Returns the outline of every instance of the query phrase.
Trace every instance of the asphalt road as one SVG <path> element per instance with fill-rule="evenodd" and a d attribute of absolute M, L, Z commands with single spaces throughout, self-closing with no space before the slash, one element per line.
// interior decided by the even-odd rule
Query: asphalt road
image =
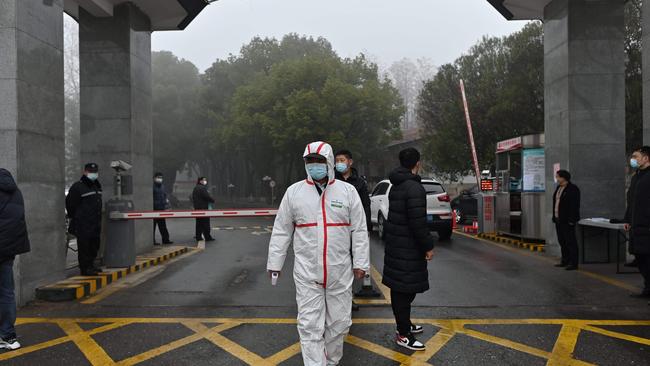
<path fill-rule="evenodd" d="M 419 338 L 427 343 L 428 352 L 416 355 L 394 345 L 394 324 L 388 298 L 363 300 L 347 343 L 342 365 L 398 365 L 402 364 L 465 365 L 650 365 L 650 307 L 646 301 L 629 298 L 628 293 L 642 282 L 636 275 L 628 275 L 624 280 L 586 271 L 570 272 L 552 267 L 554 259 L 539 254 L 489 243 L 455 234 L 452 241 L 439 244 L 430 267 L 431 290 L 416 297 L 412 316 L 425 326 L 425 333 Z M 18 331 L 24 348 L 17 353 L 0 353 L 0 364 L 33 365 L 143 364 L 148 365 L 301 365 L 295 322 L 296 309 L 291 256 L 277 287 L 271 286 L 265 268 L 271 219 L 213 220 L 215 242 L 163 265 L 155 267 L 110 286 L 89 298 L 70 303 L 34 303 L 20 310 Z M 194 246 L 192 220 L 169 222 L 173 241 Z M 383 243 L 372 235 L 371 253 L 375 282 L 379 282 L 383 263 Z M 385 296 L 387 289 L 376 286 Z"/>

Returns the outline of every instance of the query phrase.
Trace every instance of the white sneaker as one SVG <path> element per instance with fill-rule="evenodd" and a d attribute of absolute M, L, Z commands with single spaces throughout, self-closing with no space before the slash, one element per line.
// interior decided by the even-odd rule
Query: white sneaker
<path fill-rule="evenodd" d="M 0 349 L 16 350 L 22 347 L 15 337 L 4 339 L 6 338 L 0 338 Z"/>
<path fill-rule="evenodd" d="M 426 347 L 425 346 L 425 345 L 420 342 L 419 342 L 412 334 L 407 337 L 402 337 L 404 336 L 397 335 L 396 340 L 397 345 L 398 345 L 405 348 L 416 351 L 424 351 Z"/>
<path fill-rule="evenodd" d="M 411 325 L 411 329 L 410 330 L 412 334 L 418 334 L 423 333 L 423 327 L 418 325 Z M 399 335 L 399 331 L 397 330 L 396 329 L 396 334 Z"/>

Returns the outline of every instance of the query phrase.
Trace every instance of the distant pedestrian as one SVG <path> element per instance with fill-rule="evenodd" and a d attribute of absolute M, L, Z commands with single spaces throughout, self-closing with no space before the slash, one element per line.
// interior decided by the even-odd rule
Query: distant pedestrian
<path fill-rule="evenodd" d="M 89 163 L 85 165 L 83 175 L 80 180 L 72 185 L 66 198 L 66 206 L 67 214 L 70 220 L 69 227 L 69 233 L 74 235 L 77 239 L 79 268 L 82 275 L 87 276 L 95 276 L 102 270 L 95 266 L 95 260 L 99 251 L 102 225 L 102 187 L 98 179 L 99 178 L 98 165 L 94 163 Z"/>
<path fill-rule="evenodd" d="M 421 183 L 421 178 L 418 174 L 421 165 L 420 160 L 420 154 L 415 148 L 407 148 L 399 153 L 400 166 L 391 172 L 389 176 L 392 186 L 389 195 L 389 211 L 385 231 L 386 231 L 383 283 L 391 289 L 391 303 L 397 326 L 397 334 L 396 341 L 398 345 L 412 350 L 421 351 L 425 349 L 424 345 L 415 338 L 414 334 L 422 333 L 424 327 L 411 323 L 411 305 L 415 298 L 417 293 L 423 293 L 429 289 L 427 264 L 433 257 L 434 240 L 427 225 L 427 205 L 426 192 Z"/>
<path fill-rule="evenodd" d="M 207 187 L 208 181 L 206 177 L 200 177 L 197 182 L 192 194 L 192 199 L 194 210 L 207 210 L 211 208 L 215 201 L 209 193 Z M 195 228 L 195 238 L 198 242 L 202 240 L 209 241 L 214 241 L 215 239 L 211 236 L 210 231 L 211 231 L 210 218 L 206 217 L 207 218 L 197 218 Z"/>
<path fill-rule="evenodd" d="M 26 224 L 23 197 L 10 172 L 0 168 L 0 349 L 16 350 L 22 346 L 18 342 L 15 328 L 16 314 L 15 287 L 13 273 L 13 264 L 16 255 L 30 252 L 30 246 Z"/>
<path fill-rule="evenodd" d="M 153 202 L 155 211 L 163 211 L 169 208 L 169 202 L 163 181 L 163 174 L 159 172 L 154 175 L 153 192 Z M 161 245 L 155 241 L 156 227 L 159 229 L 163 244 L 173 244 L 169 237 L 169 233 L 167 228 L 166 221 L 163 217 L 158 219 L 154 219 L 153 225 L 154 237 L 154 245 Z"/>
<path fill-rule="evenodd" d="M 571 182 L 571 174 L 566 170 L 560 170 L 556 173 L 557 187 L 553 195 L 553 213 L 552 220 L 555 225 L 558 241 L 560 245 L 562 257 L 560 263 L 556 264 L 556 267 L 565 267 L 566 270 L 577 270 L 579 262 L 579 250 L 576 237 L 576 226 L 580 219 L 580 191 L 578 187 Z"/>
<path fill-rule="evenodd" d="M 632 295 L 633 297 L 644 298 L 650 298 L 650 146 L 644 146 L 634 151 L 630 163 L 631 167 L 638 170 L 632 179 L 627 198 L 628 204 L 624 222 L 626 222 L 625 228 L 629 231 L 630 241 L 630 253 L 634 254 L 637 262 L 639 270 L 644 279 L 644 288 L 641 293 Z"/>

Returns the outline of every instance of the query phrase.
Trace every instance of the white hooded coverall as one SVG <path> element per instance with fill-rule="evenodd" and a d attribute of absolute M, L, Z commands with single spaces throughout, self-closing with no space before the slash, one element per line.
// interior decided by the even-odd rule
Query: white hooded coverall
<path fill-rule="evenodd" d="M 292 242 L 295 256 L 294 275 L 298 313 L 297 321 L 304 364 L 308 366 L 338 365 L 343 353 L 343 344 L 351 325 L 353 269 L 369 270 L 369 242 L 365 214 L 359 195 L 354 187 L 342 181 L 335 180 L 333 151 L 329 143 L 315 142 L 307 145 L 303 157 L 314 152 L 327 158 L 328 172 L 328 184 L 320 196 L 311 177 L 290 186 L 284 195 L 276 217 L 270 241 L 267 267 L 268 271 L 282 271 L 289 247 Z"/>

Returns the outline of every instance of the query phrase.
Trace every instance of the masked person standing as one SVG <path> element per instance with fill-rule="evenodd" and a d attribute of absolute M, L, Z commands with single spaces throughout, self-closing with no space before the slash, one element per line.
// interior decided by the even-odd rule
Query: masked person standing
<path fill-rule="evenodd" d="M 633 177 L 628 192 L 627 199 L 628 203 L 625 218 L 626 223 L 625 228 L 629 231 L 630 241 L 630 253 L 635 255 L 638 265 L 639 270 L 644 279 L 644 288 L 641 293 L 632 295 L 633 297 L 644 298 L 650 298 L 650 146 L 644 146 L 635 150 L 630 161 L 631 168 L 638 170 Z"/>
<path fill-rule="evenodd" d="M 335 164 L 336 172 L 336 178 L 354 186 L 360 197 L 366 217 L 366 223 L 369 232 L 372 228 L 370 208 L 371 201 L 370 200 L 367 182 L 363 177 L 359 176 L 358 172 L 353 166 L 354 161 L 352 157 L 352 153 L 348 150 L 340 150 L 335 153 L 336 166 Z"/>
<path fill-rule="evenodd" d="M 69 227 L 69 233 L 74 235 L 77 239 L 79 268 L 82 275 L 91 276 L 97 275 L 101 270 L 94 263 L 97 256 L 100 245 L 102 212 L 102 187 L 98 179 L 98 166 L 94 163 L 89 163 L 85 165 L 83 175 L 80 180 L 72 185 L 66 198 L 66 206 L 67 214 L 70 220 Z"/>
<path fill-rule="evenodd" d="M 292 241 L 295 255 L 294 274 L 298 312 L 298 327 L 304 364 L 308 366 L 338 365 L 343 355 L 343 343 L 351 325 L 352 284 L 354 277 L 362 278 L 369 269 L 369 242 L 364 211 L 358 194 L 353 186 L 335 179 L 333 150 L 329 144 L 320 141 L 308 144 L 303 155 L 308 178 L 289 187 L 283 198 L 276 217 L 270 241 L 267 268 L 270 274 L 281 272 Z"/>
<path fill-rule="evenodd" d="M 154 211 L 163 211 L 167 209 L 169 201 L 163 183 L 163 174 L 159 172 L 154 175 L 153 194 Z M 162 244 L 174 244 L 169 238 L 169 233 L 167 228 L 166 221 L 163 217 L 158 219 L 154 219 L 153 225 L 154 237 L 154 245 L 161 245 L 155 241 L 156 227 L 159 229 L 162 239 Z"/>
<path fill-rule="evenodd" d="M 22 194 L 9 171 L 0 168 L 0 349 L 14 350 L 22 347 L 17 340 L 15 325 L 17 311 L 15 297 L 15 287 L 13 273 L 13 267 L 15 256 L 30 251 L 30 246 L 25 219 L 24 202 Z"/>
<path fill-rule="evenodd" d="M 396 343 L 400 346 L 413 350 L 420 351 L 424 350 L 425 346 L 415 338 L 414 334 L 421 333 L 424 328 L 411 322 L 411 305 L 417 294 L 429 290 L 427 262 L 431 260 L 433 256 L 434 240 L 427 225 L 427 207 L 426 192 L 421 183 L 421 178 L 418 174 L 420 167 L 420 154 L 415 148 L 407 148 L 399 153 L 400 166 L 391 172 L 389 176 L 392 186 L 389 195 L 389 210 L 386 231 L 383 283 L 391 289 L 391 304 L 397 325 L 397 332 Z"/>
<path fill-rule="evenodd" d="M 580 218 L 580 191 L 578 187 L 571 182 L 571 174 L 566 170 L 559 170 L 556 174 L 556 178 L 558 185 L 553 195 L 553 213 L 552 220 L 555 224 L 558 241 L 561 247 L 562 256 L 561 261 L 556 267 L 564 267 L 569 271 L 578 269 L 579 255 L 579 250 L 576 237 L 576 226 Z"/>
<path fill-rule="evenodd" d="M 194 210 L 208 210 L 215 201 L 209 193 L 207 187 L 208 181 L 206 177 L 200 177 L 197 182 L 192 194 L 192 199 Z M 210 234 L 211 230 L 210 217 L 204 218 L 197 218 L 195 226 L 195 239 L 199 241 L 203 240 L 208 241 L 212 241 L 216 240 Z"/>

